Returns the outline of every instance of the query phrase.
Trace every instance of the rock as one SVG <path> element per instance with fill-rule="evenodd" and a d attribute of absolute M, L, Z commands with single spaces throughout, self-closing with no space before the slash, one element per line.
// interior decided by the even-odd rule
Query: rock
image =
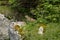
<path fill-rule="evenodd" d="M 3 40 L 9 38 L 8 32 L 9 20 L 6 18 L 5 18 L 3 14 L 0 14 L 0 39 Z"/>
<path fill-rule="evenodd" d="M 3 14 L 0 13 L 0 20 L 3 20 L 5 18 Z"/>
<path fill-rule="evenodd" d="M 28 21 L 35 22 L 36 20 L 31 17 L 27 15 L 25 15 L 25 17 L 27 20 Z"/>
<path fill-rule="evenodd" d="M 21 27 L 25 25 L 25 22 L 11 22 L 10 29 L 9 27 L 10 31 L 9 29 L 10 40 L 22 40 L 23 39 L 21 35 L 17 33 L 19 32 L 17 31 L 15 31 L 14 28 L 15 25 L 19 25 Z"/>
<path fill-rule="evenodd" d="M 40 26 L 39 31 L 38 29 L 38 34 L 41 34 L 42 35 L 44 30 L 43 26 Z"/>
<path fill-rule="evenodd" d="M 12 22 L 6 18 L 3 14 L 0 14 L 0 40 L 10 39 L 11 40 L 22 40 L 21 35 L 18 34 L 17 31 L 16 32 L 13 28 L 15 24 L 16 26 L 16 24 L 20 26 L 24 26 L 26 24 L 23 22 Z"/>
<path fill-rule="evenodd" d="M 19 35 L 17 35 L 17 34 L 14 30 L 10 28 L 9 32 L 10 40 L 19 40 L 19 38 L 20 40 Z"/>

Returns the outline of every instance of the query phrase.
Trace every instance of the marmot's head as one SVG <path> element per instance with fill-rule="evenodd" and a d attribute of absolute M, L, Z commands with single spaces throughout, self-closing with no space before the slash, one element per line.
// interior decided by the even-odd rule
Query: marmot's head
<path fill-rule="evenodd" d="M 19 35 L 23 34 L 23 30 L 19 25 L 15 25 L 14 28 L 15 31 L 18 31 L 18 34 L 21 34 Z"/>
<path fill-rule="evenodd" d="M 15 32 L 16 31 L 20 30 L 20 26 L 19 25 L 15 25 L 14 28 Z"/>

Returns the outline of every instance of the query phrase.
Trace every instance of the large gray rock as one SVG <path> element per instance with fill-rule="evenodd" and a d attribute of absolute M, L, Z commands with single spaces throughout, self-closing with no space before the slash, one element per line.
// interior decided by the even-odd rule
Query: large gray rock
<path fill-rule="evenodd" d="M 6 18 L 3 14 L 0 14 L 0 40 L 4 40 L 10 38 L 10 40 L 22 40 L 21 36 L 13 29 L 14 25 L 17 24 L 21 26 L 25 24 L 24 22 L 12 22 Z"/>
<path fill-rule="evenodd" d="M 9 30 L 9 34 L 10 40 L 19 40 L 19 38 L 20 40 L 19 35 L 17 35 L 17 34 L 12 28 Z"/>
<path fill-rule="evenodd" d="M 24 36 L 23 38 L 19 33 L 18 35 L 18 32 L 14 30 L 14 26 L 16 25 L 20 25 L 18 26 L 22 27 L 27 24 L 24 23 L 26 22 L 22 22 L 18 21 L 19 22 L 11 22 L 9 29 L 9 32 L 10 40 L 23 40 Z"/>
<path fill-rule="evenodd" d="M 5 18 L 3 14 L 0 14 L 0 40 L 3 40 L 9 38 L 8 32 L 9 20 L 6 18 Z"/>

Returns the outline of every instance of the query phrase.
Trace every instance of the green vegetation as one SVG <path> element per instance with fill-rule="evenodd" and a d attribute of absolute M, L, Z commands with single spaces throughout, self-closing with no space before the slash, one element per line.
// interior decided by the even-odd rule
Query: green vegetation
<path fill-rule="evenodd" d="M 58 23 L 51 23 L 47 24 L 45 31 L 43 35 L 39 35 L 38 32 L 38 24 L 33 25 L 35 24 L 34 23 L 32 24 L 33 23 L 29 24 L 25 27 L 25 31 L 27 31 L 25 35 L 26 35 L 25 39 L 23 40 L 60 40 L 60 28 L 59 30 L 60 26 Z"/>
<path fill-rule="evenodd" d="M 8 2 L 9 4 L 8 5 L 0 6 L 0 13 L 2 13 L 6 15 L 8 17 L 6 18 L 13 19 L 19 21 L 24 21 L 28 24 L 24 27 L 25 34 L 25 36 L 24 40 L 60 40 L 60 28 L 59 30 L 60 26 L 59 24 L 60 22 L 60 0 L 17 0 L 19 1 L 15 0 L 9 0 Z M 44 35 L 41 35 L 37 34 L 38 30 L 38 24 L 42 24 L 40 23 L 48 25 L 46 27 L 46 31 L 45 29 Z M 30 20 L 29 23 L 25 17 L 25 15 L 27 15 L 36 20 L 35 21 L 35 22 L 32 23 Z"/>
<path fill-rule="evenodd" d="M 18 14 L 17 12 L 17 15 L 23 15 L 24 13 L 24 17 L 26 15 L 28 15 L 33 18 L 37 20 L 40 20 L 38 19 L 47 21 L 47 23 L 50 22 L 56 22 L 54 23 L 59 22 L 60 18 L 59 20 L 60 14 L 60 4 L 59 6 L 60 2 L 59 0 L 54 0 L 56 1 L 52 0 L 37 0 L 39 1 L 35 0 L 30 0 L 32 1 L 27 0 L 23 1 L 24 0 L 17 0 L 19 1 L 15 0 L 12 1 L 10 0 L 12 3 L 9 4 L 11 4 L 11 8 L 15 11 L 17 10 Z M 17 20 L 19 20 L 18 18 Z"/>
<path fill-rule="evenodd" d="M 0 6 L 0 13 L 3 14 L 7 17 L 10 19 L 13 18 L 13 13 L 14 13 L 12 9 L 10 7 L 6 6 Z M 11 18 L 9 18 L 9 17 L 10 17 Z"/>

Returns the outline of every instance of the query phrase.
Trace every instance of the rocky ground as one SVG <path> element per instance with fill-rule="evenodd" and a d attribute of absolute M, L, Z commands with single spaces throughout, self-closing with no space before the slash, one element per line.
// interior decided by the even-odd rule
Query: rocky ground
<path fill-rule="evenodd" d="M 13 30 L 13 25 L 18 24 L 19 25 L 20 23 L 20 26 L 24 25 L 24 22 L 12 22 L 6 18 L 3 14 L 0 14 L 0 40 L 3 40 L 11 38 L 9 39 L 12 40 L 23 40 L 19 37 L 19 33 L 18 35 L 17 32 Z M 13 24 L 14 23 L 16 24 Z"/>

